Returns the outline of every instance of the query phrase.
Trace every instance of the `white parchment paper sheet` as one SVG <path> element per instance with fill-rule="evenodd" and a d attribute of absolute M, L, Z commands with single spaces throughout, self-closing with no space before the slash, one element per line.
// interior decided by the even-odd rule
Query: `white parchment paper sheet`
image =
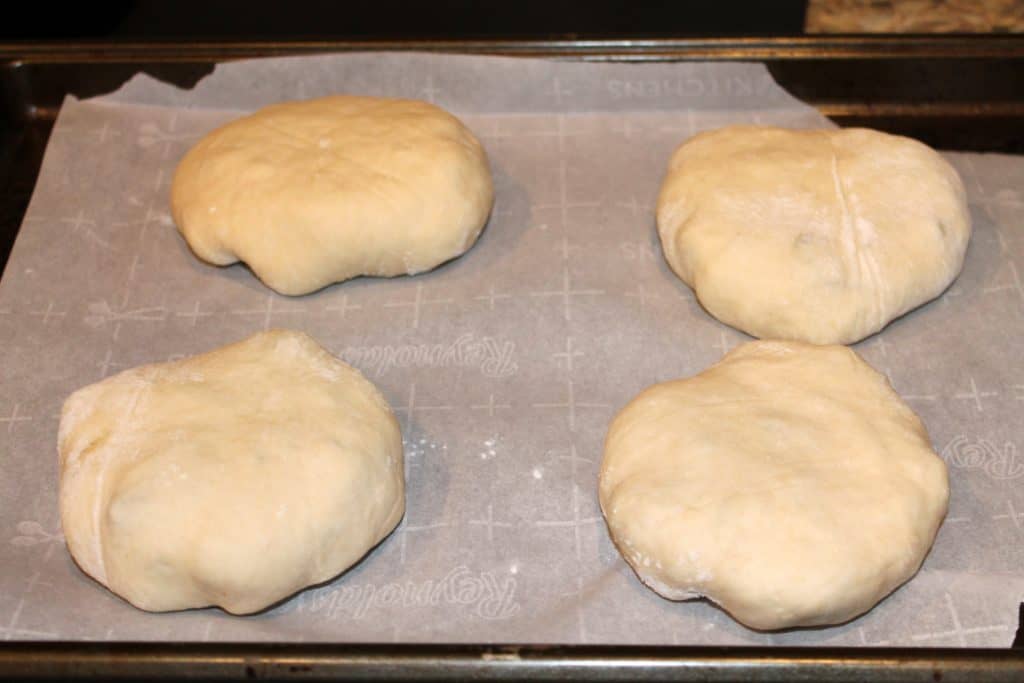
<path fill-rule="evenodd" d="M 1024 596 L 1024 442 L 1024 380 L 1019 341 L 1023 336 L 1024 159 L 951 153 L 968 189 L 975 230 L 962 276 L 946 294 L 856 347 L 921 414 L 952 475 L 951 510 L 921 574 L 865 616 L 840 627 L 773 634 L 751 632 L 705 602 L 668 603 L 640 584 L 608 540 L 596 498 L 596 479 L 606 427 L 614 412 L 650 383 L 697 373 L 746 337 L 706 315 L 661 258 L 651 212 L 667 161 L 675 146 L 697 131 L 739 121 L 819 128 L 829 122 L 779 89 L 762 66 L 742 64 L 595 64 L 417 54 L 360 54 L 241 62 L 222 67 L 188 92 L 138 76 L 112 97 L 65 103 L 49 144 L 39 182 L 0 287 L 0 632 L 4 639 L 104 639 L 330 641 L 431 641 L 596 643 L 1007 646 L 1013 638 L 1018 603 Z M 382 390 L 401 419 L 406 443 L 408 511 L 402 525 L 362 563 L 330 584 L 304 592 L 267 613 L 239 619 L 213 609 L 159 615 L 139 612 L 80 573 L 64 549 L 57 508 L 56 430 L 62 400 L 75 389 L 128 367 L 205 351 L 273 326 L 302 329 L 363 370 Z M 483 141 L 492 165 L 498 195 L 494 213 L 477 246 L 458 260 L 420 277 L 356 280 L 301 298 L 283 298 L 264 287 L 244 266 L 212 268 L 193 257 L 169 218 L 168 186 L 178 159 L 200 136 L 239 112 L 276 101 L 341 92 L 416 97 L 434 101 L 461 116 Z"/>

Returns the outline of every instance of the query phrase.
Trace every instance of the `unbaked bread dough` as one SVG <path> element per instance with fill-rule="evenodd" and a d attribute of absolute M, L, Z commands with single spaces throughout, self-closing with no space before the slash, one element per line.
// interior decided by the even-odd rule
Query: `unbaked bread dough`
<path fill-rule="evenodd" d="M 864 129 L 798 131 L 766 127 L 736 126 L 699 134 L 686 142 L 674 153 L 658 200 L 657 223 L 665 256 L 672 269 L 693 289 L 704 308 L 719 320 L 757 337 L 802 340 L 820 344 L 853 343 L 883 328 L 889 321 L 938 296 L 960 272 L 971 229 L 964 189 L 956 172 L 937 152 L 914 140 Z"/>
<path fill-rule="evenodd" d="M 705 372 L 691 378 L 662 383 L 644 390 L 615 417 L 607 435 L 599 485 L 600 504 L 615 544 L 644 583 L 672 601 L 707 596 L 749 627 L 767 629 L 841 623 L 866 611 L 916 572 L 932 543 L 947 507 L 948 488 L 945 464 L 932 450 L 923 424 L 880 375 L 846 347 L 759 340 L 738 347 Z"/>
<path fill-rule="evenodd" d="M 336 96 L 270 106 L 228 124 L 204 137 L 182 160 L 174 177 L 171 202 L 174 220 L 197 257 L 219 266 L 244 261 L 270 288 L 287 295 L 304 294 L 359 275 L 390 276 L 423 272 L 462 254 L 473 245 L 486 221 L 493 202 L 492 180 L 485 154 L 479 142 L 459 120 L 436 106 L 421 101 L 349 96 Z"/>
<path fill-rule="evenodd" d="M 404 513 L 403 451 L 399 425 L 379 391 L 355 370 L 332 356 L 305 334 L 277 329 L 193 358 L 131 369 L 75 392 L 64 404 L 59 433 L 61 519 L 68 548 L 79 566 L 88 574 L 141 609 L 161 611 L 216 605 L 234 613 L 249 613 L 263 609 L 305 587 L 328 580 L 355 563 L 394 528 Z"/>

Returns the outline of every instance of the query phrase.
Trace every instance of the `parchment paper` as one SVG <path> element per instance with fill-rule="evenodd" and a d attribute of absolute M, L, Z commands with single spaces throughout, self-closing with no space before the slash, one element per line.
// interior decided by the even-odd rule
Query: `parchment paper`
<path fill-rule="evenodd" d="M 1008 646 L 1024 590 L 1024 430 L 1024 370 L 1021 366 L 1024 247 L 1024 159 L 951 153 L 968 189 L 975 230 L 962 276 L 946 294 L 856 347 L 920 413 L 951 472 L 952 498 L 949 515 L 920 574 L 864 617 L 839 627 L 772 634 L 751 632 L 705 602 L 671 603 L 644 588 L 612 548 L 596 501 L 596 479 L 606 427 L 614 412 L 650 383 L 697 373 L 746 337 L 708 316 L 662 261 L 651 212 L 670 153 L 693 132 L 736 121 L 826 127 L 828 122 L 778 88 L 762 66 L 750 64 L 595 64 L 415 54 L 361 54 L 242 62 L 220 67 L 190 92 L 138 76 L 112 97 L 63 104 L 37 187 L 0 287 L 0 637 L 7 639 L 554 642 L 579 643 Z M 401 526 L 361 564 L 325 586 L 302 593 L 267 613 L 240 619 L 212 609 L 160 615 L 139 612 L 78 571 L 64 548 L 58 517 L 56 435 L 60 406 L 69 392 L 122 369 L 208 350 L 273 325 L 304 330 L 364 371 L 383 391 L 401 419 L 406 446 L 409 509 Z M 198 262 L 168 217 L 168 189 L 177 160 L 201 135 L 244 110 L 285 99 L 341 92 L 405 96 L 434 100 L 463 118 L 487 148 L 496 182 L 497 204 L 479 243 L 462 258 L 420 277 L 356 280 L 299 299 L 275 295 L 242 266 L 220 269 Z"/>

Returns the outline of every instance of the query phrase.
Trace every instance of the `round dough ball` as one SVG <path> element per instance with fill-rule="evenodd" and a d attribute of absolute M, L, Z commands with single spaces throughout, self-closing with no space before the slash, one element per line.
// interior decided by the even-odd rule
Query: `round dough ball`
<path fill-rule="evenodd" d="M 937 152 L 914 140 L 864 129 L 795 131 L 777 128 L 737 126 L 700 134 L 681 145 L 672 158 L 658 201 L 657 220 L 662 246 L 669 265 L 693 289 L 704 308 L 721 321 L 757 337 L 800 340 L 820 344 L 853 343 L 883 328 L 889 321 L 940 295 L 960 272 L 971 229 L 963 184 L 954 169 Z"/>
<path fill-rule="evenodd" d="M 798 342 L 758 341 L 739 346 L 708 370 L 692 378 L 667 382 L 646 389 L 616 416 L 607 435 L 599 485 L 600 503 L 616 546 L 644 583 L 666 598 L 679 601 L 705 595 L 741 622 L 758 630 L 841 623 L 863 613 L 916 572 L 931 545 L 948 505 L 946 465 L 931 449 L 924 426 L 882 377 L 845 346 L 818 347 Z"/>
<path fill-rule="evenodd" d="M 459 120 L 438 107 L 421 101 L 348 96 L 337 96 L 270 106 L 230 123 L 207 135 L 183 158 L 174 177 L 171 202 L 175 222 L 197 257 L 219 266 L 244 261 L 266 285 L 283 294 L 301 295 L 359 275 L 392 276 L 422 272 L 463 254 L 476 241 L 493 205 L 493 186 L 486 156 L 479 142 Z"/>
<path fill-rule="evenodd" d="M 327 581 L 355 563 L 397 525 L 404 512 L 403 451 L 399 425 L 383 397 L 369 381 L 300 332 L 274 330 L 196 357 L 131 369 L 75 392 L 64 404 L 59 433 L 61 518 L 68 549 L 85 572 L 138 607 L 155 612 L 216 605 L 236 614 L 256 612 L 310 585 Z"/>

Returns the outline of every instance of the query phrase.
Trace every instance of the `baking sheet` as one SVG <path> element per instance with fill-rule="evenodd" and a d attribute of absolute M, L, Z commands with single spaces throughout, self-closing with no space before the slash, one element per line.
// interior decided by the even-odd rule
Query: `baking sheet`
<path fill-rule="evenodd" d="M 706 602 L 671 603 L 643 587 L 611 546 L 596 501 L 596 479 L 605 429 L 614 412 L 650 383 L 697 373 L 746 337 L 706 315 L 661 258 L 651 211 L 668 158 L 677 144 L 699 130 L 737 122 L 819 127 L 831 124 L 775 86 L 764 66 L 753 64 L 596 64 L 421 54 L 357 54 L 238 62 L 222 67 L 188 92 L 139 75 L 114 95 L 90 101 L 67 100 L 56 124 L 34 195 L 0 287 L 0 638 L 15 640 L 59 639 L 384 642 L 492 642 L 964 646 L 1005 647 L 1011 642 L 1024 589 L 1024 433 L 1024 374 L 1017 352 L 1024 328 L 1024 229 L 1024 158 L 949 153 L 967 185 L 975 229 L 962 275 L 946 294 L 856 347 L 918 411 L 951 472 L 951 511 L 920 574 L 863 617 L 843 626 L 771 634 L 749 631 Z M 339 578 L 259 615 L 238 618 L 213 609 L 158 615 L 138 611 L 77 571 L 63 545 L 57 507 L 56 433 L 61 403 L 72 390 L 125 368 L 201 352 L 277 325 L 304 330 L 365 372 L 383 391 L 399 415 L 406 444 L 408 504 L 404 523 L 363 562 Z M 275 295 L 241 265 L 218 269 L 195 260 L 173 226 L 168 209 L 169 184 L 178 159 L 202 134 L 242 112 L 271 102 L 340 92 L 415 97 L 437 102 L 463 118 L 487 148 L 496 182 L 496 209 L 478 244 L 465 256 L 430 273 L 410 278 L 355 280 L 298 299 Z"/>

